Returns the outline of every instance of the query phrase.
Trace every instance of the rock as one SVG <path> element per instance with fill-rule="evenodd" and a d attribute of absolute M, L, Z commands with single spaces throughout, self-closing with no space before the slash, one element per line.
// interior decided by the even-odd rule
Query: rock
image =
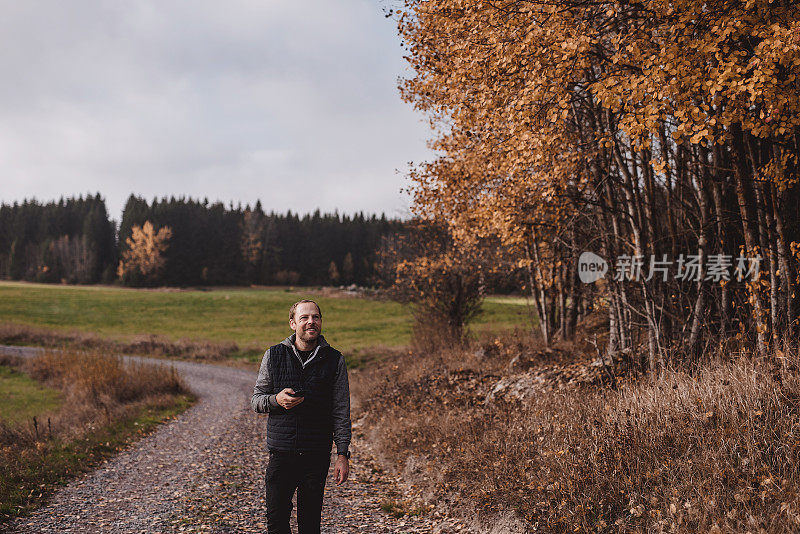
<path fill-rule="evenodd" d="M 497 382 L 487 395 L 485 401 L 488 404 L 501 400 L 506 402 L 511 401 L 523 401 L 533 396 L 538 392 L 542 391 L 546 378 L 536 373 L 523 373 L 502 378 Z"/>
<path fill-rule="evenodd" d="M 579 362 L 566 365 L 541 365 L 542 353 L 534 355 L 519 355 L 510 362 L 508 368 L 512 373 L 500 379 L 492 386 L 484 401 L 488 404 L 500 401 L 522 402 L 541 392 L 578 386 L 608 383 L 613 376 L 624 376 L 628 371 L 628 358 L 623 354 L 612 355 L 604 360 L 596 359 L 590 362 Z"/>
<path fill-rule="evenodd" d="M 521 353 L 514 357 L 509 363 L 507 368 L 511 372 L 521 372 L 550 363 L 570 360 L 573 356 L 564 350 L 552 348 L 545 348 L 545 349 L 530 353 Z"/>

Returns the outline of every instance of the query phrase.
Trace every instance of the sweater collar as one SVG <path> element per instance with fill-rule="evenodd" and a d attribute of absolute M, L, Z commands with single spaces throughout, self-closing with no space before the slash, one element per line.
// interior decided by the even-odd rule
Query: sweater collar
<path fill-rule="evenodd" d="M 296 334 L 292 334 L 281 343 L 289 346 L 296 357 L 301 367 L 304 368 L 316 358 L 320 349 L 329 345 L 321 334 L 320 336 L 317 345 L 309 356 L 305 361 L 301 358 L 295 345 L 294 345 Z"/>
<path fill-rule="evenodd" d="M 296 334 L 292 334 L 280 343 L 289 347 L 294 347 L 295 340 L 296 338 Z M 322 348 L 330 345 L 326 341 L 323 335 L 320 335 L 318 341 L 317 348 Z"/>

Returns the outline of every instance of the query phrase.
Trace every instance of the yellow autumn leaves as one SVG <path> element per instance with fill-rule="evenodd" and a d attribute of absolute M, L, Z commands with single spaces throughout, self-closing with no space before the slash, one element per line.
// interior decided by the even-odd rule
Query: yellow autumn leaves
<path fill-rule="evenodd" d="M 164 266 L 164 253 L 167 249 L 169 240 L 172 235 L 172 230 L 166 226 L 156 231 L 151 221 L 147 221 L 141 226 L 135 225 L 132 229 L 132 236 L 126 239 L 127 249 L 122 252 L 122 258 L 117 269 L 117 277 L 122 278 L 132 274 L 142 276 L 145 280 L 154 278 Z"/>

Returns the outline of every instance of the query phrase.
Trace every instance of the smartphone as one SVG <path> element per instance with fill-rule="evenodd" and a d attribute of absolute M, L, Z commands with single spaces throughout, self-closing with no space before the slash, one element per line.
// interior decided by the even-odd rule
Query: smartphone
<path fill-rule="evenodd" d="M 305 392 L 302 390 L 295 390 L 295 392 L 293 393 L 289 393 L 287 392 L 288 395 L 294 397 L 303 397 L 305 396 Z"/>

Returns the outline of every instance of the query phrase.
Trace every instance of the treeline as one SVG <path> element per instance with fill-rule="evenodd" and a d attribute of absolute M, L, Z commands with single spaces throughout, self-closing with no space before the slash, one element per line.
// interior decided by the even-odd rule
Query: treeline
<path fill-rule="evenodd" d="M 421 215 L 443 221 L 463 243 L 477 236 L 497 236 L 527 272 L 526 285 L 536 304 L 545 341 L 572 337 L 577 316 L 593 309 L 604 311 L 609 321 L 606 351 L 630 353 L 645 368 L 657 368 L 679 358 L 693 358 L 734 342 L 737 347 L 776 354 L 797 346 L 800 221 L 799 159 L 800 149 L 800 7 L 794 2 L 755 0 L 593 2 L 575 1 L 427 2 L 411 0 L 397 17 L 415 74 L 402 85 L 405 98 L 430 114 L 439 134 L 433 145 L 443 156 L 414 170 L 416 208 Z M 579 257 L 589 250 L 607 261 L 609 271 L 593 285 L 579 281 Z"/>
<path fill-rule="evenodd" d="M 371 284 L 375 269 L 375 254 L 383 236 L 398 230 L 403 222 L 380 216 L 321 214 L 319 210 L 307 215 L 265 213 L 260 203 L 242 208 L 184 198 L 154 199 L 151 203 L 132 194 L 126 202 L 119 228 L 109 219 L 104 200 L 99 195 L 42 204 L 34 200 L 0 206 L 0 274 L 6 278 L 45 282 L 90 283 L 120 281 L 128 286 L 167 285 L 171 286 L 273 284 L 283 285 L 316 284 Z"/>
<path fill-rule="evenodd" d="M 0 275 L 10 279 L 46 282 L 89 283 L 113 280 L 117 255 L 115 226 L 109 219 L 104 200 L 98 195 L 41 204 L 35 200 L 26 200 L 22 204 L 0 205 Z"/>

